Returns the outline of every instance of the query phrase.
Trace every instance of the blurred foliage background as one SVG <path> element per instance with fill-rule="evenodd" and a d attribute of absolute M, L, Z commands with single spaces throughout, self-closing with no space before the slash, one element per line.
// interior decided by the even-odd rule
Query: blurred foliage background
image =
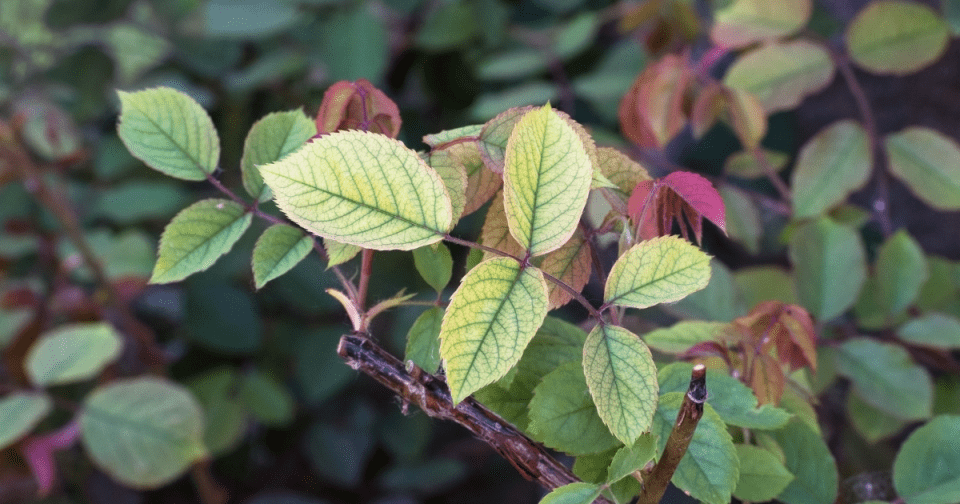
<path fill-rule="evenodd" d="M 550 102 L 588 126 L 601 144 L 629 148 L 618 132 L 616 107 L 647 61 L 688 43 L 694 52 L 708 48 L 703 19 L 711 7 L 706 1 L 500 0 L 5 0 L 0 3 L 0 118 L 15 127 L 54 183 L 60 184 L 105 272 L 159 342 L 171 376 L 192 389 L 208 416 L 206 441 L 213 455 L 207 467 L 159 490 L 140 491 L 117 485 L 76 450 L 58 454 L 61 484 L 44 503 L 196 503 L 199 488 L 234 501 L 253 504 L 537 502 L 543 491 L 522 479 L 506 461 L 455 425 L 434 422 L 418 411 L 402 414 L 394 396 L 345 366 L 334 352 L 338 337 L 350 328 L 340 307 L 323 291 L 335 282 L 318 258 L 311 256 L 291 272 L 255 293 L 249 267 L 249 251 L 264 225 L 208 271 L 173 286 L 146 286 L 161 229 L 180 208 L 217 192 L 206 183 L 180 183 L 153 172 L 131 157 L 116 135 L 117 89 L 136 90 L 163 84 L 186 92 L 212 113 L 223 147 L 220 178 L 228 187 L 239 187 L 243 140 L 252 123 L 269 112 L 301 108 L 313 116 L 327 87 L 336 81 L 366 78 L 396 101 L 404 121 L 399 139 L 420 150 L 422 135 L 486 120 L 512 106 Z M 0 348 L 5 349 L 0 381 L 24 352 L 13 336 L 48 329 L 52 321 L 96 319 L 99 301 L 90 273 L 52 215 L 0 165 Z M 877 112 L 883 129 L 898 129 L 906 113 L 916 122 L 957 127 L 958 50 L 954 41 L 940 64 L 908 78 L 864 77 L 870 93 L 895 85 L 898 97 Z M 772 116 L 766 146 L 790 153 L 831 120 L 856 113 L 836 82 L 801 109 Z M 739 144 L 723 124 L 696 141 L 687 133 L 668 145 L 662 158 L 647 167 L 659 177 L 678 163 L 715 176 Z M 756 264 L 786 264 L 784 246 L 772 232 L 735 244 L 709 229 L 706 248 L 734 268 Z M 894 187 L 898 224 L 907 225 L 927 250 L 960 259 L 959 237 L 925 229 L 933 214 Z M 386 298 L 401 290 L 429 290 L 405 253 L 381 253 L 376 255 L 371 299 Z M 6 449 L 0 453 L 0 502 L 29 502 L 36 489 L 18 454 Z M 395 355 L 402 355 L 407 331 L 424 307 L 403 307 L 377 319 L 374 332 Z M 810 29 L 830 39 L 864 2 L 823 2 L 817 4 Z M 743 299 L 710 300 L 712 292 L 672 306 L 673 313 L 710 319 L 744 310 Z M 115 375 L 139 374 L 152 364 L 127 351 L 116 366 Z M 22 309 L 23 299 L 44 300 L 47 320 L 34 319 Z M 840 459 L 843 474 L 873 468 L 869 461 Z M 482 221 L 465 218 L 456 232 L 475 236 Z M 782 227 L 784 218 L 763 212 L 758 223 L 767 228 Z M 889 461 L 890 450 L 853 440 L 849 450 L 877 450 Z M 924 86 L 950 91 L 899 96 Z M 577 322 L 584 315 L 570 306 L 562 316 Z M 88 385 L 66 391 L 82 398 Z M 455 275 L 462 274 L 464 257 L 459 255 Z M 763 180 L 754 189 L 773 193 Z M 651 312 L 654 323 L 670 315 Z"/>

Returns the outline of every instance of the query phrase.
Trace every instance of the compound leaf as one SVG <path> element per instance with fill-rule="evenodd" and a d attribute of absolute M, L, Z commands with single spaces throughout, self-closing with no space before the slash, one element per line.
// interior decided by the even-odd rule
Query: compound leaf
<path fill-rule="evenodd" d="M 740 462 L 740 471 L 739 480 L 734 491 L 734 496 L 743 501 L 762 502 L 770 501 L 780 494 L 794 478 L 793 474 L 788 471 L 777 457 L 771 452 L 752 445 L 736 444 L 737 456 Z"/>
<path fill-rule="evenodd" d="M 423 312 L 416 320 L 408 332 L 404 359 L 412 361 L 423 370 L 431 374 L 436 372 L 439 367 L 441 360 L 439 352 L 440 342 L 439 336 L 444 313 L 442 308 L 435 306 Z"/>
<path fill-rule="evenodd" d="M 542 499 L 539 504 L 591 504 L 600 494 L 602 489 L 600 485 L 591 483 L 579 482 L 575 482 L 559 487 L 553 490 Z"/>
<path fill-rule="evenodd" d="M 290 219 L 314 234 L 341 242 L 378 250 L 410 250 L 439 241 L 453 223 L 451 202 L 442 178 L 414 152 L 399 142 L 383 135 L 359 131 L 340 131 L 320 137 L 279 161 L 260 167 L 261 174 L 274 193 L 277 204 Z"/>
<path fill-rule="evenodd" d="M 523 268 L 514 260 L 502 257 L 483 261 L 467 273 L 451 300 L 443 319 L 440 334 L 440 353 L 443 358 L 453 402 L 458 403 L 473 392 L 505 375 L 520 359 L 524 350 L 542 323 L 547 313 L 547 286 L 540 271 L 533 267 Z"/>
<path fill-rule="evenodd" d="M 921 346 L 945 349 L 960 349 L 960 319 L 950 315 L 932 312 L 910 320 L 898 329 L 897 333 L 900 339 L 909 343 Z"/>
<path fill-rule="evenodd" d="M 423 279 L 432 287 L 439 292 L 443 290 L 449 282 L 452 276 L 453 260 L 449 250 L 442 242 L 434 245 L 421 247 L 414 250 L 413 255 L 415 266 Z"/>
<path fill-rule="evenodd" d="M 904 230 L 900 230 L 892 236 L 881 246 L 877 255 L 874 271 L 876 289 L 874 293 L 876 302 L 886 315 L 895 315 L 904 310 L 915 301 L 923 284 L 929 276 L 926 258 L 919 244 Z"/>
<path fill-rule="evenodd" d="M 772 433 L 773 438 L 780 447 L 785 459 L 785 467 L 795 477 L 777 497 L 778 500 L 788 504 L 818 504 L 835 501 L 838 493 L 838 475 L 836 463 L 822 437 L 800 418 L 794 418 L 785 427 Z"/>
<path fill-rule="evenodd" d="M 612 483 L 628 476 L 632 473 L 641 469 L 651 460 L 655 457 L 657 450 L 656 436 L 651 433 L 648 433 L 641 436 L 633 445 L 621 447 L 614 455 L 609 466 L 606 480 Z"/>

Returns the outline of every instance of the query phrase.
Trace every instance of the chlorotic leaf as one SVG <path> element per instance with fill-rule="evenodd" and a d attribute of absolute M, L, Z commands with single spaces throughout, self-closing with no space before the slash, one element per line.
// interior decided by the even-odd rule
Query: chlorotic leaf
<path fill-rule="evenodd" d="M 542 323 L 547 313 L 547 286 L 540 271 L 533 267 L 523 268 L 514 260 L 507 258 L 494 258 L 480 263 L 465 276 L 451 300 L 443 319 L 440 334 L 440 348 L 453 401 L 455 405 L 473 392 L 505 375 L 520 359 L 524 350 Z"/>
<path fill-rule="evenodd" d="M 439 367 L 441 360 L 439 351 L 440 345 L 440 330 L 444 313 L 442 308 L 434 306 L 423 312 L 416 320 L 408 332 L 404 360 L 412 362 L 428 373 L 435 373 Z"/>
<path fill-rule="evenodd" d="M 423 142 L 435 149 L 443 144 L 467 137 L 475 137 L 479 136 L 483 128 L 483 124 L 475 124 L 443 131 L 433 134 L 428 134 L 423 137 Z"/>
<path fill-rule="evenodd" d="M 590 245 L 581 231 L 578 228 L 568 241 L 558 249 L 549 253 L 543 257 L 540 267 L 543 271 L 561 280 L 577 292 L 581 292 L 589 280 L 592 272 L 592 265 Z M 559 308 L 573 299 L 573 295 L 557 285 L 550 282 L 549 287 L 549 293 L 550 309 Z"/>
<path fill-rule="evenodd" d="M 686 453 L 679 463 L 671 481 L 676 486 L 698 500 L 711 504 L 728 504 L 739 477 L 739 464 L 735 447 L 723 421 L 709 404 L 704 404 L 703 415 L 698 424 Z M 662 454 L 671 431 L 677 419 L 684 396 L 684 392 L 671 392 L 661 396 L 656 412 L 652 432 L 658 436 L 658 452 Z"/>
<path fill-rule="evenodd" d="M 455 221 L 459 220 L 467 204 L 466 193 L 468 182 L 466 169 L 463 163 L 467 159 L 469 147 L 458 144 L 446 149 L 432 151 L 428 158 L 430 166 L 436 171 L 443 181 L 452 205 L 452 214 Z"/>
<path fill-rule="evenodd" d="M 294 267 L 307 256 L 313 245 L 313 238 L 291 226 L 283 224 L 275 224 L 263 232 L 254 247 L 252 257 L 252 264 L 256 288 L 260 289 L 269 281 L 284 274 Z"/>
<path fill-rule="evenodd" d="M 28 433 L 42 420 L 52 411 L 52 401 L 47 395 L 40 393 L 34 393 L 16 392 L 0 398 L 0 450 L 4 449 Z"/>
<path fill-rule="evenodd" d="M 45 386 L 74 382 L 94 377 L 105 367 L 119 356 L 123 345 L 121 338 L 111 324 L 101 323 L 79 323 L 62 326 L 41 336 L 30 348 L 25 359 L 25 366 L 27 374 L 36 386 Z"/>
<path fill-rule="evenodd" d="M 625 446 L 619 449 L 613 457 L 609 466 L 606 480 L 612 483 L 628 476 L 632 473 L 641 469 L 650 461 L 655 457 L 657 450 L 657 441 L 656 436 L 650 433 L 640 436 L 636 442 L 629 446 Z"/>
<path fill-rule="evenodd" d="M 931 206 L 939 210 L 960 210 L 960 146 L 951 138 L 929 128 L 915 126 L 887 136 L 885 140 L 885 146 L 891 173 L 905 183 L 915 195 Z"/>
<path fill-rule="evenodd" d="M 481 129 L 477 146 L 483 162 L 489 170 L 495 173 L 502 174 L 504 169 L 506 148 L 513 130 L 519 120 L 527 113 L 536 108 L 532 106 L 510 108 L 502 112 L 485 123 Z"/>
<path fill-rule="evenodd" d="M 835 501 L 838 493 L 838 475 L 836 463 L 826 444 L 819 434 L 799 418 L 794 418 L 784 427 L 772 433 L 774 439 L 784 454 L 786 468 L 795 477 L 776 498 L 787 504 L 819 504 Z"/>
<path fill-rule="evenodd" d="M 82 438 L 87 451 L 93 461 L 108 474 L 126 486 L 146 489 L 160 487 L 176 479 L 196 460 L 207 454 L 203 444 L 203 417 L 201 409 L 187 390 L 168 381 L 152 377 L 143 377 L 129 380 L 115 381 L 94 391 L 86 397 L 80 417 Z"/>
<path fill-rule="evenodd" d="M 866 258 L 863 244 L 858 234 L 848 227 L 836 223 L 825 216 L 798 228 L 791 237 L 788 250 L 790 259 L 793 264 L 799 297 L 803 305 L 819 320 L 829 320 L 841 314 L 853 305 L 866 279 Z"/>
<path fill-rule="evenodd" d="M 131 153 L 150 167 L 172 177 L 194 181 L 203 180 L 216 169 L 220 153 L 219 139 L 213 123 L 206 111 L 190 97 L 183 93 L 170 88 L 161 87 L 135 92 L 118 91 L 121 109 L 117 131 L 120 138 Z"/>
<path fill-rule="evenodd" d="M 863 128 L 854 121 L 846 120 L 834 123 L 817 133 L 799 152 L 797 163 L 792 175 L 792 187 L 794 214 L 796 218 L 814 217 L 824 213 L 832 207 L 844 201 L 849 194 L 865 185 L 870 175 L 873 161 L 868 137 Z"/>
<path fill-rule="evenodd" d="M 794 477 L 777 458 L 774 454 L 757 446 L 738 444 L 736 448 L 740 466 L 739 480 L 734 491 L 734 496 L 743 501 L 764 502 L 772 500 L 784 490 Z"/>
<path fill-rule="evenodd" d="M 953 349 L 960 349 L 960 318 L 940 313 L 931 312 L 910 320 L 898 329 L 897 334 L 901 340 L 915 345 L 948 350 Z"/>
<path fill-rule="evenodd" d="M 606 303 L 637 308 L 644 308 L 663 303 L 676 301 L 707 286 L 710 278 L 710 257 L 695 246 L 677 236 L 664 236 L 639 243 L 623 254 L 614 265 L 607 280 L 604 296 Z"/>
<path fill-rule="evenodd" d="M 560 366 L 545 376 L 534 390 L 533 398 L 529 402 L 529 422 L 527 430 L 533 438 L 548 447 L 573 455 L 592 453 L 615 447 L 619 444 L 601 420 L 587 388 L 584 376 L 583 368 L 580 362 L 569 362 Z"/>
<path fill-rule="evenodd" d="M 511 233 L 518 243 L 535 257 L 561 247 L 573 234 L 585 206 L 593 171 L 588 155 L 575 131 L 549 106 L 528 113 L 517 123 L 508 142 L 505 156 L 504 183 L 505 210 Z"/>
<path fill-rule="evenodd" d="M 260 167 L 261 174 L 274 193 L 277 204 L 289 218 L 309 231 L 325 238 L 377 250 L 410 250 L 439 241 L 453 223 L 451 202 L 441 177 L 421 160 L 417 154 L 399 142 L 383 135 L 359 131 L 342 131 L 319 137 L 280 161 Z"/>
<path fill-rule="evenodd" d="M 715 13 L 714 24 L 710 34 L 712 39 L 716 44 L 728 47 L 743 47 L 753 43 L 787 36 L 801 29 L 809 21 L 812 11 L 812 0 L 789 0 L 773 3 L 762 0 L 735 0 L 727 3 Z"/>
<path fill-rule="evenodd" d="M 205 270 L 214 264 L 217 259 L 229 251 L 250 225 L 252 217 L 242 206 L 229 200 L 209 199 L 197 202 L 178 213 L 166 227 L 161 237 L 157 261 L 149 283 L 167 283 L 179 281 L 194 273 Z"/>
<path fill-rule="evenodd" d="M 442 242 L 437 244 L 421 247 L 413 251 L 413 256 L 416 268 L 424 280 L 432 287 L 439 292 L 443 290 L 450 281 L 452 274 L 453 260 L 449 250 Z"/>
<path fill-rule="evenodd" d="M 905 349 L 897 344 L 885 343 L 863 337 L 857 337 L 845 341 L 839 348 L 837 355 L 837 372 L 851 380 L 858 395 L 867 403 L 893 416 L 906 420 L 916 420 L 928 418 L 932 415 L 933 397 L 933 383 L 929 372 L 921 366 L 914 363 Z"/>
<path fill-rule="evenodd" d="M 559 487 L 553 490 L 542 499 L 539 504 L 590 504 L 601 494 L 601 486 L 597 484 L 581 482 L 575 482 Z"/>
<path fill-rule="evenodd" d="M 928 267 L 924 253 L 919 244 L 904 230 L 900 230 L 885 241 L 878 251 L 874 272 L 876 290 L 874 294 L 876 301 L 886 315 L 897 315 L 915 301 L 923 284 L 929 276 Z"/>
<path fill-rule="evenodd" d="M 600 417 L 614 435 L 624 444 L 631 445 L 645 432 L 649 430 L 657 403 L 658 389 L 655 366 L 649 349 L 636 335 L 621 327 L 602 324 L 596 326 L 588 335 L 583 348 L 583 365 L 585 378 Z"/>
<path fill-rule="evenodd" d="M 724 77 L 724 83 L 728 86 L 749 92 L 757 98 L 767 113 L 792 109 L 798 105 L 804 98 L 821 90 L 834 79 L 834 64 L 828 52 L 819 44 L 802 39 L 788 42 L 767 44 L 744 54 L 734 62 Z"/>
<path fill-rule="evenodd" d="M 912 433 L 902 445 L 893 465 L 893 481 L 897 492 L 907 504 L 948 504 L 960 501 L 960 476 L 956 470 L 960 463 L 960 415 L 942 415 L 935 418 Z"/>
<path fill-rule="evenodd" d="M 363 249 L 355 245 L 342 243 L 328 238 L 323 240 L 324 248 L 327 254 L 328 260 L 327 268 L 342 264 L 348 261 L 357 255 Z"/>
<path fill-rule="evenodd" d="M 881 74 L 905 75 L 927 67 L 941 57 L 945 51 L 949 40 L 948 26 L 944 19 L 929 7 L 920 3 L 897 0 L 883 0 L 870 3 L 860 11 L 847 28 L 846 39 L 850 56 L 858 65 L 870 71 Z"/>
<path fill-rule="evenodd" d="M 268 187 L 264 185 L 258 166 L 279 160 L 298 148 L 317 133 L 316 123 L 300 110 L 271 113 L 257 121 L 251 128 L 246 138 L 241 160 L 242 182 L 247 193 L 261 202 L 272 198 Z"/>

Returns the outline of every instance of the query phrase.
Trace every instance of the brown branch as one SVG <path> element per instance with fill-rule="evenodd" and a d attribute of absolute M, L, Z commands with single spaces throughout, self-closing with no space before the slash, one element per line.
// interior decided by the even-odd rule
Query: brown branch
<path fill-rule="evenodd" d="M 570 470 L 555 459 L 540 445 L 527 437 L 515 427 L 470 397 L 455 406 L 444 381 L 411 364 L 409 368 L 405 368 L 401 361 L 380 347 L 364 334 L 342 335 L 337 352 L 349 366 L 368 375 L 400 396 L 405 409 L 410 403 L 417 406 L 430 416 L 458 423 L 492 447 L 505 458 L 527 479 L 536 482 L 545 488 L 552 489 L 571 483 L 580 481 Z M 594 502 L 604 504 L 611 504 L 608 499 L 601 497 Z"/>
<path fill-rule="evenodd" d="M 655 504 L 659 503 L 678 465 L 685 454 L 694 434 L 699 421 L 703 414 L 703 404 L 706 400 L 707 394 L 704 365 L 698 364 L 693 369 L 688 390 L 685 395 L 675 423 L 668 438 L 663 454 L 658 462 L 643 479 L 643 488 L 637 504 Z"/>

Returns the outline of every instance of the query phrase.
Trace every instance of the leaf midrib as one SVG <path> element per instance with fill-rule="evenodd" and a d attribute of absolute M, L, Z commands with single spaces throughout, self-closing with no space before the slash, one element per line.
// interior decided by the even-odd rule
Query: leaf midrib
<path fill-rule="evenodd" d="M 146 120 L 152 125 L 169 141 L 173 144 L 177 151 L 181 152 L 189 161 L 193 163 L 196 168 L 204 175 L 204 179 L 209 173 L 204 168 L 203 164 L 182 146 L 165 130 L 146 111 L 139 107 L 137 107 L 137 111 L 141 113 Z M 186 124 L 186 117 L 181 116 Z"/>

